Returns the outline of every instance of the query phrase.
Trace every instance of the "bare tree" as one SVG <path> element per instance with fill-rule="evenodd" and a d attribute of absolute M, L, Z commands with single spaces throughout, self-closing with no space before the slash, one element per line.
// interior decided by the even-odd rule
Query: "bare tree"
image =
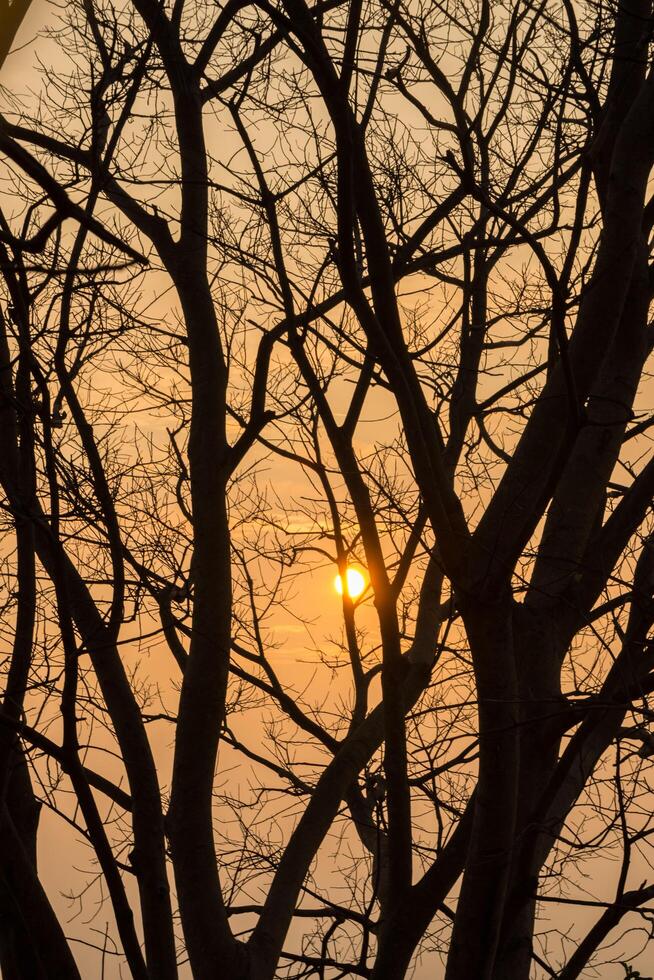
<path fill-rule="evenodd" d="M 9 104 L 0 120 L 0 148 L 5 160 L 0 227 L 4 631 L 8 648 L 2 715 L 0 843 L 0 966 L 6 977 L 75 977 L 85 973 L 69 930 L 36 868 L 39 807 L 58 818 L 62 842 L 87 848 L 88 870 L 76 897 L 81 908 L 110 906 L 114 922 L 83 939 L 137 977 L 404 977 L 418 962 L 452 980 L 573 979 L 602 961 L 629 966 L 640 950 L 630 920 L 647 923 L 654 891 L 650 868 L 654 585 L 649 242 L 653 212 L 648 193 L 654 150 L 651 3 L 448 3 L 229 2 L 216 12 L 188 3 L 86 1 L 69 5 L 51 32 L 60 60 L 41 59 L 43 92 L 28 109 Z M 343 593 L 338 616 L 321 608 L 335 575 Z M 565 917 L 570 908 L 596 910 L 587 932 Z"/>

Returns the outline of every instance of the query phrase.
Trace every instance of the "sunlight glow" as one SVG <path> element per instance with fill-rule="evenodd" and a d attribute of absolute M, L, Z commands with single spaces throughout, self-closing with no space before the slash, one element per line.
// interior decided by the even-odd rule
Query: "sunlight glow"
<path fill-rule="evenodd" d="M 366 585 L 366 581 L 363 574 L 355 568 L 348 568 L 345 575 L 347 593 L 350 598 L 354 599 L 361 595 L 364 590 Z M 343 595 L 343 581 L 340 574 L 334 579 L 334 587 L 339 595 Z"/>

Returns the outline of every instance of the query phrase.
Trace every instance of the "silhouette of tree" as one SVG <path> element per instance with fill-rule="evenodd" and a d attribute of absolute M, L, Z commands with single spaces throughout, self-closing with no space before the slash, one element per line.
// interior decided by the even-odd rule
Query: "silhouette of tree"
<path fill-rule="evenodd" d="M 4 172 L 0 203 L 2 450 L 5 676 L 0 753 L 0 965 L 4 977 L 80 977 L 71 936 L 36 867 L 39 811 L 44 805 L 60 820 L 62 842 L 83 841 L 92 858 L 78 907 L 109 906 L 114 920 L 93 944 L 138 978 L 405 977 L 422 956 L 444 961 L 446 980 L 573 979 L 596 963 L 637 964 L 634 918 L 648 941 L 654 886 L 650 874 L 654 579 L 652 528 L 650 249 L 654 147 L 651 3 L 440 3 L 231 0 L 216 12 L 196 3 L 82 1 L 69 4 L 51 30 L 57 56 L 42 56 L 43 92 L 27 107 L 7 101 L 0 125 Z M 315 598 L 316 586 L 356 566 L 365 573 L 362 595 L 343 594 L 338 622 Z M 565 917 L 570 909 L 592 914 L 588 930 Z M 303 652 L 288 635 L 305 624 Z"/>

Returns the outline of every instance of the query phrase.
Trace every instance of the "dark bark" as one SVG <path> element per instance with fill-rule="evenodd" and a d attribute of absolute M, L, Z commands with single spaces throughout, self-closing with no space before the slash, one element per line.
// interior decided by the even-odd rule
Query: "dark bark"
<path fill-rule="evenodd" d="M 27 968 L 36 964 L 36 977 L 56 977 L 62 980 L 82 980 L 60 924 L 56 917 L 39 880 L 35 869 L 24 847 L 6 806 L 0 815 L 0 853 L 1 857 L 0 880 L 2 885 L 1 896 L 7 903 L 3 909 L 10 908 L 10 918 L 13 935 L 20 937 L 12 949 L 14 963 L 19 964 L 20 980 L 25 980 Z M 34 953 L 27 952 L 27 943 Z"/>
<path fill-rule="evenodd" d="M 472 976 L 485 980 L 491 977 L 498 944 L 514 849 L 518 800 L 520 751 L 518 702 L 519 694 L 515 657 L 511 601 L 508 591 L 494 602 L 480 599 L 478 595 L 462 596 L 458 598 L 473 656 L 478 702 L 479 736 L 479 770 L 476 789 L 473 822 L 446 970 L 447 980 L 466 980 Z"/>
<path fill-rule="evenodd" d="M 370 980 L 394 980 L 406 974 L 417 946 L 455 885 L 464 868 L 471 834 L 474 812 L 474 796 L 469 802 L 450 837 L 432 865 L 412 887 L 401 906 L 396 906 L 392 914 L 385 923 L 378 938 L 378 949 Z"/>
<path fill-rule="evenodd" d="M 0 4 L 0 70 L 10 52 L 17 33 L 31 5 L 31 0 L 16 0 L 10 4 L 7 0 L 3 0 Z"/>

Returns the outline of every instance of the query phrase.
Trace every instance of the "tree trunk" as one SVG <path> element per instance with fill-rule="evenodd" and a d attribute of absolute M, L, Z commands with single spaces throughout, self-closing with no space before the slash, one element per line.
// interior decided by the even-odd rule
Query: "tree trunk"
<path fill-rule="evenodd" d="M 477 688 L 480 741 L 479 772 L 471 838 L 447 963 L 446 980 L 490 980 L 499 938 L 510 873 L 516 819 L 519 780 L 518 687 L 514 656 L 511 599 L 508 589 L 493 602 L 479 598 L 472 592 L 457 598 L 465 624 L 472 654 Z"/>

